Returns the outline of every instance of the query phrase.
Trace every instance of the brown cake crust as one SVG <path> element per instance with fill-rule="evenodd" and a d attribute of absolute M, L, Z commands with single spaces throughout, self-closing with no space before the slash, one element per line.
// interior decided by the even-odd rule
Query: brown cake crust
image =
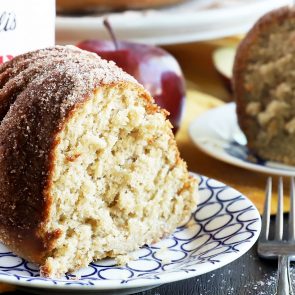
<path fill-rule="evenodd" d="M 270 27 L 274 24 L 280 24 L 284 22 L 288 18 L 295 18 L 295 9 L 288 7 L 283 7 L 272 11 L 263 16 L 253 27 L 247 34 L 238 47 L 235 59 L 233 70 L 233 78 L 232 82 L 233 84 L 234 98 L 236 102 L 237 108 L 238 122 L 241 128 L 245 134 L 247 138 L 248 142 L 248 147 L 256 154 L 254 143 L 256 139 L 255 136 L 255 132 L 253 132 L 253 120 L 246 112 L 246 102 L 244 98 L 249 91 L 250 90 L 246 88 L 246 84 L 244 79 L 247 66 L 251 63 L 251 49 L 256 43 L 259 38 L 264 34 L 268 35 Z"/>
<path fill-rule="evenodd" d="M 90 12 L 111 10 L 130 9 L 135 9 L 152 8 L 159 7 L 167 5 L 171 5 L 183 2 L 186 0 L 128 0 L 130 1 L 122 0 L 82 0 L 57 0 L 57 10 L 60 12 L 73 13 Z"/>
<path fill-rule="evenodd" d="M 104 60 L 93 54 L 85 52 L 73 47 L 55 47 L 30 53 L 18 57 L 0 67 L 0 101 L 7 106 L 1 110 L 0 145 L 0 240 L 17 254 L 33 262 L 42 264 L 54 246 L 54 241 L 60 236 L 59 232 L 46 233 L 44 227 L 47 221 L 51 200 L 49 195 L 54 158 L 53 150 L 57 143 L 56 136 L 79 105 L 87 101 L 93 90 L 103 84 L 122 83 L 132 83 L 144 93 L 148 104 L 152 105 L 152 99 L 134 79 L 111 63 Z"/>
<path fill-rule="evenodd" d="M 55 51 L 49 50 L 43 50 L 37 54 L 33 52 L 18 56 L 10 62 L 0 65 L 0 87 L 2 88 L 0 94 L 0 119 L 2 120 L 8 111 L 11 104 L 13 104 L 16 99 L 29 83 L 35 79 L 39 74 L 45 71 L 49 71 L 57 67 L 57 65 L 63 65 L 67 60 L 71 60 L 75 54 L 77 59 L 89 59 L 89 55 L 81 56 L 78 51 L 73 52 L 70 57 L 61 48 L 57 47 Z M 50 53 L 51 59 L 47 58 Z M 54 58 L 54 63 L 52 62 L 52 58 Z"/>

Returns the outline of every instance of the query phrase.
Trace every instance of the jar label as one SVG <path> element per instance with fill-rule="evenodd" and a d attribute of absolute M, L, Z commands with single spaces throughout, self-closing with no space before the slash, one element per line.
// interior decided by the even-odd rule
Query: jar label
<path fill-rule="evenodd" d="M 1 0 L 0 9 L 0 64 L 11 59 L 14 56 L 28 51 L 54 45 L 55 39 L 55 0 Z"/>

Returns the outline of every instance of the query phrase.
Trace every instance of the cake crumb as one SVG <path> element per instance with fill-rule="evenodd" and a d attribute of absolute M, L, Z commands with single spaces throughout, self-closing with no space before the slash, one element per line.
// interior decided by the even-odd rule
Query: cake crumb
<path fill-rule="evenodd" d="M 132 254 L 128 254 L 124 255 L 119 255 L 116 257 L 115 258 L 116 264 L 119 266 L 125 266 L 129 261 L 133 260 L 135 260 L 131 258 Z"/>

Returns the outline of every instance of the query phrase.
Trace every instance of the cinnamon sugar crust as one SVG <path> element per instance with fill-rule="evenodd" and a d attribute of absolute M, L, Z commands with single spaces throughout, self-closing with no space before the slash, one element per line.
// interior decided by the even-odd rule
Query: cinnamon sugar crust
<path fill-rule="evenodd" d="M 147 242 L 157 241 L 163 236 L 172 232 L 190 213 L 196 203 L 195 192 L 197 186 L 196 181 L 189 177 L 185 163 L 181 160 L 172 134 L 170 121 L 165 121 L 166 112 L 155 105 L 152 98 L 134 78 L 124 72 L 113 63 L 103 60 L 95 54 L 86 52 L 71 46 L 57 46 L 22 55 L 0 66 L 0 240 L 17 254 L 42 266 L 42 274 L 46 276 L 58 276 L 86 265 L 94 259 L 122 254 L 135 249 Z M 127 232 L 138 233 L 131 223 L 127 231 L 123 231 L 121 215 L 128 220 L 136 215 L 133 207 L 136 200 L 143 222 L 146 217 L 155 214 L 161 214 L 151 220 L 162 219 L 158 226 L 151 224 L 149 219 L 135 239 L 128 236 Z M 100 234 L 104 230 L 103 225 L 97 226 L 107 213 L 113 226 L 114 236 L 106 236 L 110 242 L 103 244 Z M 72 247 L 73 241 L 90 242 L 89 250 L 85 252 L 85 246 L 78 244 L 72 258 L 67 258 L 65 253 L 72 253 L 65 247 Z M 146 198 L 145 202 L 152 202 L 158 198 L 163 207 L 156 211 L 139 202 L 141 198 Z M 142 184 L 142 173 L 133 174 L 147 168 L 153 176 L 148 187 Z M 95 189 L 99 192 L 98 186 L 104 193 L 104 199 L 99 199 L 95 193 L 90 199 L 90 191 Z M 104 171 L 102 165 L 110 165 L 111 171 L 108 175 L 96 176 Z M 125 160 L 127 164 L 125 174 L 115 177 Z M 111 189 L 107 192 L 108 183 L 119 190 L 110 195 Z M 166 197 L 162 199 L 158 188 L 160 184 L 164 186 L 163 193 Z M 130 176 L 134 177 L 133 184 L 123 182 Z M 89 180 L 76 187 L 82 176 Z M 66 189 L 69 189 L 69 183 L 74 185 L 68 192 L 70 198 L 68 203 Z M 70 181 L 80 172 L 81 177 L 74 182 Z M 140 193 L 130 190 L 132 185 L 136 186 Z M 73 198 L 77 198 L 75 205 L 69 205 Z M 84 208 L 88 197 L 91 206 Z M 94 212 L 88 211 L 101 203 L 101 207 L 97 207 Z M 84 211 L 85 216 L 80 220 L 79 214 Z M 88 122 L 86 128 L 80 120 Z M 99 243 L 92 249 L 90 244 Z M 107 179 L 104 188 L 102 179 Z M 105 112 L 110 118 L 102 117 Z M 84 136 L 77 137 L 76 131 Z M 94 137 L 102 131 L 98 138 Z M 89 240 L 85 238 L 89 233 Z M 91 242 L 91 235 L 95 240 Z"/>
<path fill-rule="evenodd" d="M 44 195 L 44 188 L 46 187 L 51 168 L 52 156 L 50 152 L 55 144 L 55 136 L 62 127 L 66 117 L 76 105 L 86 100 L 93 89 L 101 84 L 122 83 L 126 82 L 138 84 L 135 79 L 125 73 L 112 62 L 108 62 L 91 53 L 83 52 L 79 49 L 71 47 L 60 47 L 55 47 L 22 55 L 0 67 L 0 73 L 11 69 L 10 79 L 6 80 L 0 91 L 1 108 L 0 143 L 0 239 L 13 250 L 32 261 L 42 263 L 45 254 L 50 248 L 51 240 L 59 234 L 55 233 L 45 237 L 46 244 L 40 228 L 40 220 L 46 221 L 47 213 L 46 207 L 50 206 L 50 201 Z"/>

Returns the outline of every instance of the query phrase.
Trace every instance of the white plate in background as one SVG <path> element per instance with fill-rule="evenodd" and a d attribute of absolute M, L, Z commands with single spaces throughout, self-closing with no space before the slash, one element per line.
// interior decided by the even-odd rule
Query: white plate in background
<path fill-rule="evenodd" d="M 275 8 L 283 6 L 292 3 L 292 0 L 191 0 L 181 4 L 167 8 L 155 10 L 129 11 L 90 16 L 57 16 L 56 23 L 56 44 L 75 44 L 80 41 L 87 39 L 109 39 L 108 34 L 103 26 L 102 22 L 103 18 L 107 16 L 118 38 L 124 40 L 130 40 L 145 43 L 156 44 L 160 45 L 187 42 L 207 40 L 224 37 L 247 32 L 257 19 L 265 13 Z"/>

